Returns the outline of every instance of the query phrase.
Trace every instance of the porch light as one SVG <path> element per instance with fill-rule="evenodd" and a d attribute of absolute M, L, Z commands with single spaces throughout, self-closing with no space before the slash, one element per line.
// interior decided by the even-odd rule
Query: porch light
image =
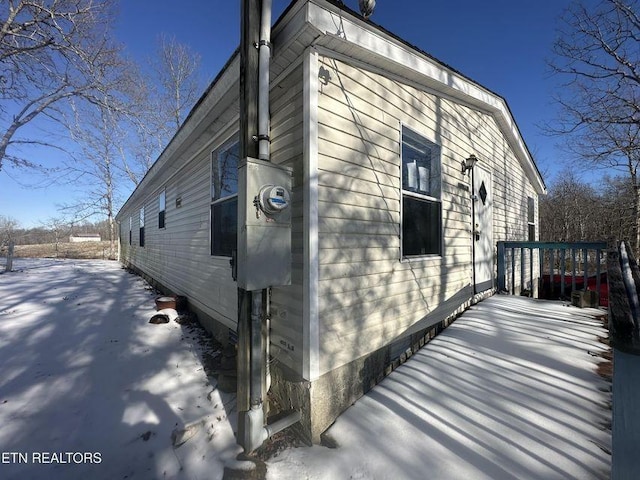
<path fill-rule="evenodd" d="M 465 174 L 467 170 L 472 170 L 477 162 L 478 161 L 477 157 L 473 154 L 472 154 L 462 162 L 462 173 Z"/>

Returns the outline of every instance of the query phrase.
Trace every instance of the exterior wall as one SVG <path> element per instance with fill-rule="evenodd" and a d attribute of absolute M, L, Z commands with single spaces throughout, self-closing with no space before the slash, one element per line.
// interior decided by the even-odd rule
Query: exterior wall
<path fill-rule="evenodd" d="M 472 266 L 470 176 L 461 174 L 461 160 L 474 152 L 484 167 L 493 173 L 494 212 L 494 243 L 503 239 L 527 239 L 527 196 L 537 197 L 523 170 L 492 116 L 373 72 L 351 66 L 339 60 L 323 57 L 320 65 L 329 72 L 329 82 L 319 87 L 318 144 L 320 279 L 319 291 L 320 357 L 320 374 L 324 374 L 374 352 L 411 333 L 442 321 L 472 296 Z M 400 261 L 400 204 L 401 200 L 400 153 L 402 124 L 441 146 L 443 245 L 443 256 Z"/>
<path fill-rule="evenodd" d="M 456 292 L 468 287 L 471 282 L 469 220 L 471 211 L 467 191 L 457 187 L 457 183 L 465 181 L 455 170 L 458 166 L 451 151 L 445 148 L 442 110 L 444 102 L 376 74 L 352 67 L 337 60 L 322 58 L 322 67 L 330 72 L 330 82 L 322 87 L 319 97 L 319 189 L 320 303 L 321 373 L 326 373 L 388 344 Z M 444 243 L 442 257 L 427 257 L 410 261 L 400 261 L 400 136 L 402 123 L 435 143 L 442 145 L 442 196 Z"/>
<path fill-rule="evenodd" d="M 134 268 L 155 283 L 175 293 L 187 296 L 191 305 L 204 314 L 203 323 L 212 333 L 220 329 L 211 319 L 234 331 L 237 324 L 237 287 L 231 276 L 229 258 L 210 256 L 210 154 L 237 131 L 237 120 L 217 128 L 217 135 L 212 136 L 196 155 L 186 160 L 178 172 L 158 176 L 139 196 L 145 199 L 119 212 L 121 255 L 121 261 Z M 292 245 L 293 249 L 292 286 L 274 288 L 272 294 L 272 355 L 288 369 L 299 375 L 302 363 L 303 267 L 302 187 L 303 183 L 302 146 L 302 67 L 300 64 L 271 87 L 271 114 L 272 162 L 293 167 L 292 218 Z M 163 189 L 166 193 L 165 228 L 160 229 L 158 222 L 159 207 L 158 198 Z M 145 246 L 140 248 L 139 225 L 139 211 L 143 204 L 145 211 Z M 132 219 L 132 241 L 129 246 L 129 215 Z M 177 198 L 181 200 L 179 208 L 176 203 Z"/>
<path fill-rule="evenodd" d="M 276 85 L 272 86 L 270 99 L 271 107 L 271 158 L 272 162 L 293 168 L 293 185 L 291 201 L 292 209 L 292 285 L 285 287 L 273 287 L 272 292 L 271 321 L 271 355 L 297 377 L 302 376 L 303 354 L 303 288 L 306 280 L 303 273 L 304 255 L 304 242 L 303 213 L 304 209 L 303 188 L 304 183 L 303 152 L 303 65 L 298 65 Z"/>
<path fill-rule="evenodd" d="M 206 315 L 230 328 L 235 330 L 237 310 L 237 290 L 231 276 L 231 270 L 228 257 L 211 257 L 209 240 L 210 222 L 209 218 L 210 198 L 210 153 L 227 139 L 230 133 L 228 129 L 209 142 L 205 148 L 189 159 L 185 167 L 175 174 L 155 179 L 153 188 L 146 189 L 140 202 L 119 213 L 121 236 L 121 261 L 139 270 L 159 284 L 175 293 L 187 296 L 190 304 Z M 165 228 L 159 229 L 159 208 L 158 197 L 163 189 L 166 193 Z M 145 214 L 145 246 L 140 248 L 139 221 L 139 210 L 144 205 Z M 129 246 L 129 216 L 133 217 L 132 242 Z M 176 202 L 177 197 L 181 199 L 179 208 Z"/>
<path fill-rule="evenodd" d="M 318 39 L 318 30 L 310 29 L 308 37 L 292 37 L 272 63 L 271 110 L 272 162 L 293 167 L 292 216 L 292 286 L 273 288 L 271 309 L 272 355 L 275 359 L 272 391 L 284 405 L 303 410 L 302 430 L 314 441 L 346 407 L 368 390 L 398 358 L 421 346 L 474 300 L 473 290 L 473 227 L 470 176 L 461 173 L 461 161 L 474 152 L 482 166 L 492 172 L 493 210 L 493 241 L 527 239 L 527 196 L 537 200 L 536 192 L 503 132 L 504 126 L 490 112 L 453 100 L 453 96 L 434 93 L 423 85 L 366 65 L 365 54 L 352 63 L 340 54 L 329 54 L 327 46 L 307 47 Z M 210 153 L 237 131 L 238 101 L 227 92 L 236 91 L 233 85 L 211 109 L 225 110 L 212 120 L 203 105 L 196 109 L 183 140 L 171 145 L 165 161 L 119 214 L 121 260 L 175 293 L 188 296 L 190 304 L 230 330 L 236 329 L 237 293 L 228 258 L 210 256 Z M 441 148 L 442 255 L 401 260 L 401 130 L 404 125 Z M 166 191 L 166 227 L 158 229 L 158 195 Z M 140 248 L 139 209 L 145 206 L 145 246 Z M 339 48 L 345 47 L 345 40 L 327 36 Z M 129 216 L 133 219 L 129 246 Z M 483 90 L 477 98 L 491 94 Z M 186 146 L 193 139 L 198 146 Z"/>

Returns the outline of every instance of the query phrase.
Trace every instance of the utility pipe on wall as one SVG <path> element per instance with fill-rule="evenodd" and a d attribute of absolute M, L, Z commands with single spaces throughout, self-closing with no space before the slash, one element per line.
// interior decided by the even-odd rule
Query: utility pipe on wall
<path fill-rule="evenodd" d="M 239 371 L 248 372 L 248 378 L 245 385 L 237 387 L 239 392 L 248 390 L 248 411 L 239 411 L 238 430 L 240 440 L 245 451 L 250 452 L 261 446 L 273 434 L 299 421 L 301 417 L 301 412 L 293 412 L 271 425 L 266 425 L 263 406 L 265 395 L 269 388 L 270 381 L 268 368 L 270 335 L 269 334 L 269 308 L 270 296 L 264 289 L 248 292 L 251 300 L 249 326 L 243 333 L 250 338 L 243 345 L 248 344 L 248 369 L 243 365 L 239 365 Z M 262 0 L 259 25 L 258 58 L 258 85 L 257 126 L 258 156 L 260 160 L 270 161 L 269 112 L 269 77 L 271 46 L 270 41 L 272 0 Z"/>
<path fill-rule="evenodd" d="M 269 93 L 270 71 L 271 41 L 271 18 L 272 4 L 271 0 L 262 0 L 259 42 L 259 68 L 258 101 L 258 138 L 259 160 L 270 161 L 270 139 L 269 135 L 270 131 Z"/>
<path fill-rule="evenodd" d="M 245 423 L 246 427 L 243 446 L 247 452 L 255 450 L 267 439 L 269 435 L 265 427 L 263 400 L 263 365 L 264 361 L 263 332 L 263 291 L 252 291 L 250 331 L 250 371 L 249 388 L 250 408 L 246 415 Z M 271 8 L 271 0 L 262 0 L 261 5 L 258 50 L 258 104 L 257 108 L 258 120 L 258 155 L 260 160 L 270 161 L 269 120 L 269 87 Z M 270 342 L 268 332 L 264 341 Z"/>
<path fill-rule="evenodd" d="M 258 122 L 257 106 L 258 92 L 258 70 L 259 56 L 256 47 L 259 38 L 261 6 L 260 0 L 241 0 L 241 8 L 240 91 L 239 150 L 241 158 L 258 158 L 258 146 L 256 142 L 258 134 L 257 126 Z M 251 365 L 251 292 L 238 287 L 238 295 L 237 394 L 238 421 L 237 425 L 238 443 L 247 448 L 246 440 L 249 428 L 247 412 L 251 409 L 250 401 Z M 246 191 L 239 191 L 238 195 L 246 195 Z"/>

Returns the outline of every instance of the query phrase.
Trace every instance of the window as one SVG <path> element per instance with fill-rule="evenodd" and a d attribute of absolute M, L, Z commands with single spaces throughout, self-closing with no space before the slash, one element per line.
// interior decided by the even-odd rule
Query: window
<path fill-rule="evenodd" d="M 535 214 L 535 200 L 531 197 L 527 197 L 527 205 L 528 227 L 528 241 L 536 241 L 536 237 Z"/>
<path fill-rule="evenodd" d="M 144 210 L 144 206 L 140 209 L 139 216 L 139 221 L 140 225 L 139 232 L 139 246 L 144 248 L 145 244 L 145 222 L 144 218 L 145 214 Z"/>
<path fill-rule="evenodd" d="M 237 202 L 238 180 L 237 174 L 239 151 L 239 144 L 236 139 L 232 139 L 217 150 L 211 153 L 211 207 L 210 211 L 211 219 L 211 254 L 218 256 L 231 256 L 236 247 L 237 241 Z"/>
<path fill-rule="evenodd" d="M 130 216 L 129 219 L 129 245 L 132 245 L 132 229 L 133 223 L 132 216 Z"/>
<path fill-rule="evenodd" d="M 440 148 L 435 144 L 403 126 L 402 133 L 402 258 L 413 256 L 442 255 L 442 232 L 440 154 Z"/>
<path fill-rule="evenodd" d="M 165 222 L 166 200 L 166 191 L 164 190 L 160 193 L 158 201 L 159 203 L 158 227 L 160 229 L 165 228 Z"/>

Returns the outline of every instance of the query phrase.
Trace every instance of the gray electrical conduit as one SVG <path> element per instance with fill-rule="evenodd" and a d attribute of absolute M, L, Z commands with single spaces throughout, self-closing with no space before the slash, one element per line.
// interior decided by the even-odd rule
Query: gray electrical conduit
<path fill-rule="evenodd" d="M 261 319 L 262 307 L 262 291 L 252 291 L 251 325 L 252 324 L 250 361 L 251 365 L 250 394 L 250 409 L 246 414 L 246 432 L 247 438 L 244 444 L 247 451 L 252 451 L 259 447 L 272 435 L 300 421 L 302 412 L 295 411 L 270 425 L 265 425 L 263 406 L 263 399 L 261 371 L 263 361 L 266 365 L 266 391 L 268 391 L 271 381 L 268 363 L 270 338 L 269 329 L 269 308 L 270 296 L 266 294 L 265 319 Z M 258 122 L 259 160 L 270 161 L 269 117 L 269 75 L 271 48 L 271 0 L 263 0 L 260 23 L 259 52 Z M 266 359 L 263 359 L 262 342 L 262 320 L 267 322 L 265 340 Z"/>

